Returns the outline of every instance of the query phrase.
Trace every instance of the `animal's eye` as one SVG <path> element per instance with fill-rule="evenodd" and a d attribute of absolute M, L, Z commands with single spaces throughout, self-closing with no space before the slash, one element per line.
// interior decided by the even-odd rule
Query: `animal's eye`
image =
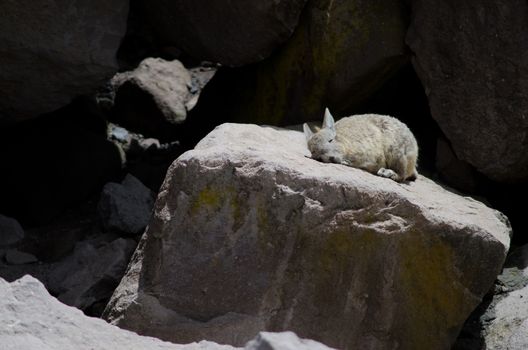
<path fill-rule="evenodd" d="M 328 141 L 330 143 L 334 141 L 334 139 L 332 139 Z"/>

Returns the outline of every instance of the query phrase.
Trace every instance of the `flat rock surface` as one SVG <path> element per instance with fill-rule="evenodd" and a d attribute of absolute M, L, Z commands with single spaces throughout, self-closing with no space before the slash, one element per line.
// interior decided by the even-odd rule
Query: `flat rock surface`
<path fill-rule="evenodd" d="M 304 135 L 296 131 L 251 125 L 223 124 L 213 131 L 192 150 L 179 157 L 170 168 L 157 200 L 153 217 L 126 275 L 105 312 L 106 319 L 125 328 L 177 342 L 205 339 L 242 346 L 260 330 L 292 330 L 302 337 L 316 340 L 340 349 L 372 348 L 445 349 L 451 346 L 465 320 L 492 285 L 503 264 L 509 245 L 511 229 L 504 215 L 470 198 L 457 195 L 421 176 L 414 182 L 402 184 L 342 165 L 320 163 L 309 158 Z"/>

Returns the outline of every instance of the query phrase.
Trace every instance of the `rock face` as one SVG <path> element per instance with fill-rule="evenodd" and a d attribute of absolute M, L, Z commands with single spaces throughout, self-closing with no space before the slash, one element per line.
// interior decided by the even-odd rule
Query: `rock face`
<path fill-rule="evenodd" d="M 125 33 L 129 0 L 96 1 L 78 0 L 38 0 L 22 4 L 16 1 L 1 1 L 0 12 L 4 14 L 0 27 L 0 122 L 26 119 L 44 113 L 50 112 L 69 103 L 73 97 L 90 92 L 117 70 L 117 62 L 115 56 L 121 40 Z"/>
<path fill-rule="evenodd" d="M 481 305 L 466 323 L 462 332 L 453 349 L 458 350 L 492 349 L 497 350 L 521 350 L 528 349 L 528 246 L 524 246 L 515 250 L 509 255 L 502 273 L 498 276 L 493 295 Z"/>
<path fill-rule="evenodd" d="M 179 342 L 207 339 L 237 345 L 243 344 L 260 330 L 293 330 L 302 337 L 311 338 L 341 349 L 369 348 L 444 349 L 451 345 L 464 321 L 490 287 L 500 270 L 508 249 L 511 230 L 505 216 L 474 200 L 453 194 L 423 177 L 409 184 L 402 184 L 342 165 L 320 163 L 309 158 L 304 136 L 301 132 L 252 125 L 224 124 L 213 131 L 192 150 L 179 157 L 170 168 L 156 203 L 154 215 L 125 276 L 105 311 L 106 319 L 125 328 Z"/>
<path fill-rule="evenodd" d="M 258 61 L 266 57 L 292 34 L 306 0 L 262 0 L 258 1 L 236 0 L 224 0 L 211 2 L 206 0 L 182 0 L 178 1 L 160 0 L 150 1 L 142 0 L 142 6 L 151 24 L 165 43 L 174 45 L 197 59 L 221 63 L 230 66 L 236 66 Z"/>
<path fill-rule="evenodd" d="M 133 235 L 142 233 L 148 223 L 154 203 L 154 197 L 151 191 L 132 175 L 128 174 L 121 184 L 112 182 L 108 183 L 104 186 L 98 206 L 98 215 L 103 226 L 107 230 L 114 230 L 119 232 Z"/>
<path fill-rule="evenodd" d="M 72 349 L 87 350 L 95 349 L 108 350 L 132 349 L 143 350 L 230 350 L 235 348 L 203 341 L 199 343 L 184 345 L 175 345 L 152 338 L 139 336 L 135 333 L 123 330 L 108 324 L 102 320 L 84 316 L 80 310 L 62 304 L 48 294 L 43 285 L 37 280 L 29 276 L 24 277 L 10 284 L 0 278 L 0 342 L 5 350 L 33 349 L 52 350 Z"/>
<path fill-rule="evenodd" d="M 473 0 L 465 1 L 450 0 L 439 2 L 432 0 L 413 0 L 413 20 L 407 36 L 407 42 L 415 55 L 414 66 L 426 89 L 432 114 L 451 143 L 458 158 L 471 164 L 479 171 L 495 181 L 515 181 L 528 177 L 528 159 L 525 154 L 528 147 L 526 111 L 528 107 L 528 96 L 524 93 L 528 88 L 528 72 L 526 64 L 528 60 L 528 3 L 521 0 L 502 2 Z"/>
<path fill-rule="evenodd" d="M 197 101 L 201 90 L 214 73 L 214 68 L 208 69 L 204 68 L 200 72 L 197 68 L 191 73 L 178 60 L 166 61 L 160 58 L 147 58 L 133 71 L 116 74 L 111 83 L 115 92 L 115 98 L 112 113 L 116 122 L 132 130 L 143 134 L 157 137 L 164 136 L 165 129 L 184 122 L 187 116 L 187 111 L 192 109 Z"/>
<path fill-rule="evenodd" d="M 407 26 L 406 13 L 401 1 L 383 0 L 366 1 L 362 0 L 313 0 L 308 2 L 300 20 L 299 25 L 291 39 L 271 57 L 257 66 L 250 74 L 249 80 L 238 84 L 243 86 L 241 94 L 235 101 L 235 110 L 241 116 L 238 120 L 247 122 L 249 115 L 253 123 L 260 124 L 285 125 L 322 119 L 324 108 L 328 107 L 338 115 L 343 114 L 364 100 L 384 83 L 390 75 L 407 61 L 405 46 L 405 34 Z M 242 73 L 243 80 L 247 77 L 248 73 Z"/>

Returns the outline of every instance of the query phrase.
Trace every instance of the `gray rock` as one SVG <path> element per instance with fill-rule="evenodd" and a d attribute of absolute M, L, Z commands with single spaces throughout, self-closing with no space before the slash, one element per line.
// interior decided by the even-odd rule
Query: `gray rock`
<path fill-rule="evenodd" d="M 300 339 L 292 332 L 273 333 L 267 332 L 261 332 L 255 339 L 247 343 L 244 350 L 330 350 L 332 349 L 320 343 L 310 340 Z"/>
<path fill-rule="evenodd" d="M 177 1 L 163 0 L 144 0 L 140 2 L 151 26 L 155 29 L 162 42 L 169 46 L 176 46 L 197 59 L 220 63 L 230 66 L 237 66 L 261 60 L 266 57 L 277 47 L 289 38 L 297 24 L 302 8 L 307 0 L 261 0 L 257 1 L 237 0 L 218 0 L 214 1 L 200 0 L 181 0 Z"/>
<path fill-rule="evenodd" d="M 202 88 L 214 74 L 215 70 L 197 69 L 189 72 L 178 60 L 166 61 L 160 58 L 146 58 L 135 70 L 117 74 L 112 80 L 112 85 L 115 91 L 115 97 L 112 111 L 114 119 L 117 123 L 131 130 L 148 136 L 163 137 L 173 136 L 173 127 L 185 121 L 188 112 L 196 105 Z"/>
<path fill-rule="evenodd" d="M 81 311 L 63 304 L 50 296 L 42 284 L 31 276 L 26 276 L 10 284 L 0 278 L 0 342 L 3 350 L 37 349 L 42 350 L 64 350 L 68 349 L 91 350 L 95 349 L 106 350 L 159 350 L 230 350 L 235 348 L 204 341 L 186 345 L 178 345 L 165 342 L 153 338 L 140 336 L 132 332 L 122 330 L 99 319 L 84 316 Z"/>
<path fill-rule="evenodd" d="M 0 246 L 4 246 L 14 244 L 21 241 L 24 237 L 25 233 L 18 221 L 14 219 L 0 214 Z"/>
<path fill-rule="evenodd" d="M 523 0 L 516 0 L 505 2 L 474 0 L 467 1 L 449 0 L 440 2 L 433 0 L 412 0 L 412 22 L 407 35 L 407 42 L 414 54 L 414 66 L 426 90 L 432 115 L 448 138 L 458 158 L 471 164 L 480 172 L 497 181 L 515 181 L 528 178 L 528 158 L 526 152 L 528 141 L 526 137 L 528 98 L 525 92 L 528 88 L 528 71 L 526 67 L 528 55 L 528 3 Z"/>
<path fill-rule="evenodd" d="M 4 14 L 0 26 L 0 102 L 0 122 L 22 120 L 55 110 L 69 103 L 74 97 L 91 92 L 106 79 L 110 78 L 117 69 L 116 52 L 125 33 L 129 2 L 125 0 L 98 0 L 94 1 L 80 0 L 37 0 L 24 3 L 13 1 L 0 1 L 0 13 Z"/>
<path fill-rule="evenodd" d="M 136 178 L 128 174 L 121 184 L 115 183 L 108 183 L 104 186 L 97 209 L 99 217 L 103 226 L 107 230 L 114 230 L 128 234 L 139 234 L 144 230 L 148 223 L 151 213 L 154 201 L 153 193 Z"/>
<path fill-rule="evenodd" d="M 291 330 L 299 335 L 342 349 L 368 348 L 385 349 L 402 348 L 445 349 L 451 345 L 464 321 L 491 286 L 502 266 L 508 248 L 511 229 L 504 215 L 474 200 L 451 193 L 423 177 L 409 184 L 399 184 L 350 167 L 322 163 L 309 159 L 304 136 L 301 132 L 251 125 L 224 124 L 213 131 L 192 150 L 184 154 L 172 164 L 159 194 L 154 213 L 144 237 L 125 276 L 105 311 L 108 320 L 125 328 L 179 342 L 207 339 L 240 346 L 262 330 Z"/>
<path fill-rule="evenodd" d="M 172 61 L 166 61 L 160 58 L 148 58 L 143 61 L 140 64 L 135 70 L 117 74 L 112 80 L 112 84 L 116 92 L 116 103 L 123 102 L 128 99 L 120 95 L 126 92 L 129 96 L 135 93 L 126 89 L 138 89 L 152 99 L 167 121 L 173 123 L 180 123 L 184 121 L 186 116 L 185 102 L 190 98 L 191 77 L 189 73 L 182 63 L 176 60 Z M 138 102 L 130 99 L 129 103 L 136 103 Z"/>
<path fill-rule="evenodd" d="M 486 329 L 484 334 L 486 349 L 507 350 L 523 350 L 528 348 L 528 286 L 519 290 L 513 291 L 507 295 L 504 299 L 500 300 L 493 308 L 495 318 Z"/>
<path fill-rule="evenodd" d="M 48 280 L 48 288 L 62 303 L 85 310 L 99 302 L 108 300 L 124 274 L 130 258 L 136 246 L 136 241 L 120 238 L 109 242 L 99 239 L 82 241 L 77 244 L 72 254 L 63 260 L 54 264 L 50 269 Z"/>
<path fill-rule="evenodd" d="M 38 261 L 38 259 L 32 254 L 24 252 L 19 251 L 15 249 L 10 249 L 5 253 L 5 257 L 4 257 L 7 263 L 11 265 L 21 265 L 34 263 Z"/>
<path fill-rule="evenodd" d="M 456 349 L 461 350 L 489 349 L 500 350 L 523 350 L 528 348 L 528 244 L 513 251 L 506 261 L 504 270 L 498 277 L 495 292 L 491 299 L 479 307 L 479 312 L 471 317 L 465 325 L 466 330 L 465 337 L 461 337 L 458 341 Z M 472 324 L 477 324 L 476 329 L 471 329 Z"/>

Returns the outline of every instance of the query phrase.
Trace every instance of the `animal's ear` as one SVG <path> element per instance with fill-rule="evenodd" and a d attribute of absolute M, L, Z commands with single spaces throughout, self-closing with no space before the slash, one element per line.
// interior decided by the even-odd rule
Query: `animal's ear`
<path fill-rule="evenodd" d="M 307 123 L 304 123 L 303 126 L 304 133 L 307 141 L 312 137 L 314 133 L 311 130 Z"/>
<path fill-rule="evenodd" d="M 331 129 L 331 130 L 335 131 L 335 124 L 334 119 L 328 108 L 326 108 L 325 111 L 323 123 L 323 128 Z"/>

